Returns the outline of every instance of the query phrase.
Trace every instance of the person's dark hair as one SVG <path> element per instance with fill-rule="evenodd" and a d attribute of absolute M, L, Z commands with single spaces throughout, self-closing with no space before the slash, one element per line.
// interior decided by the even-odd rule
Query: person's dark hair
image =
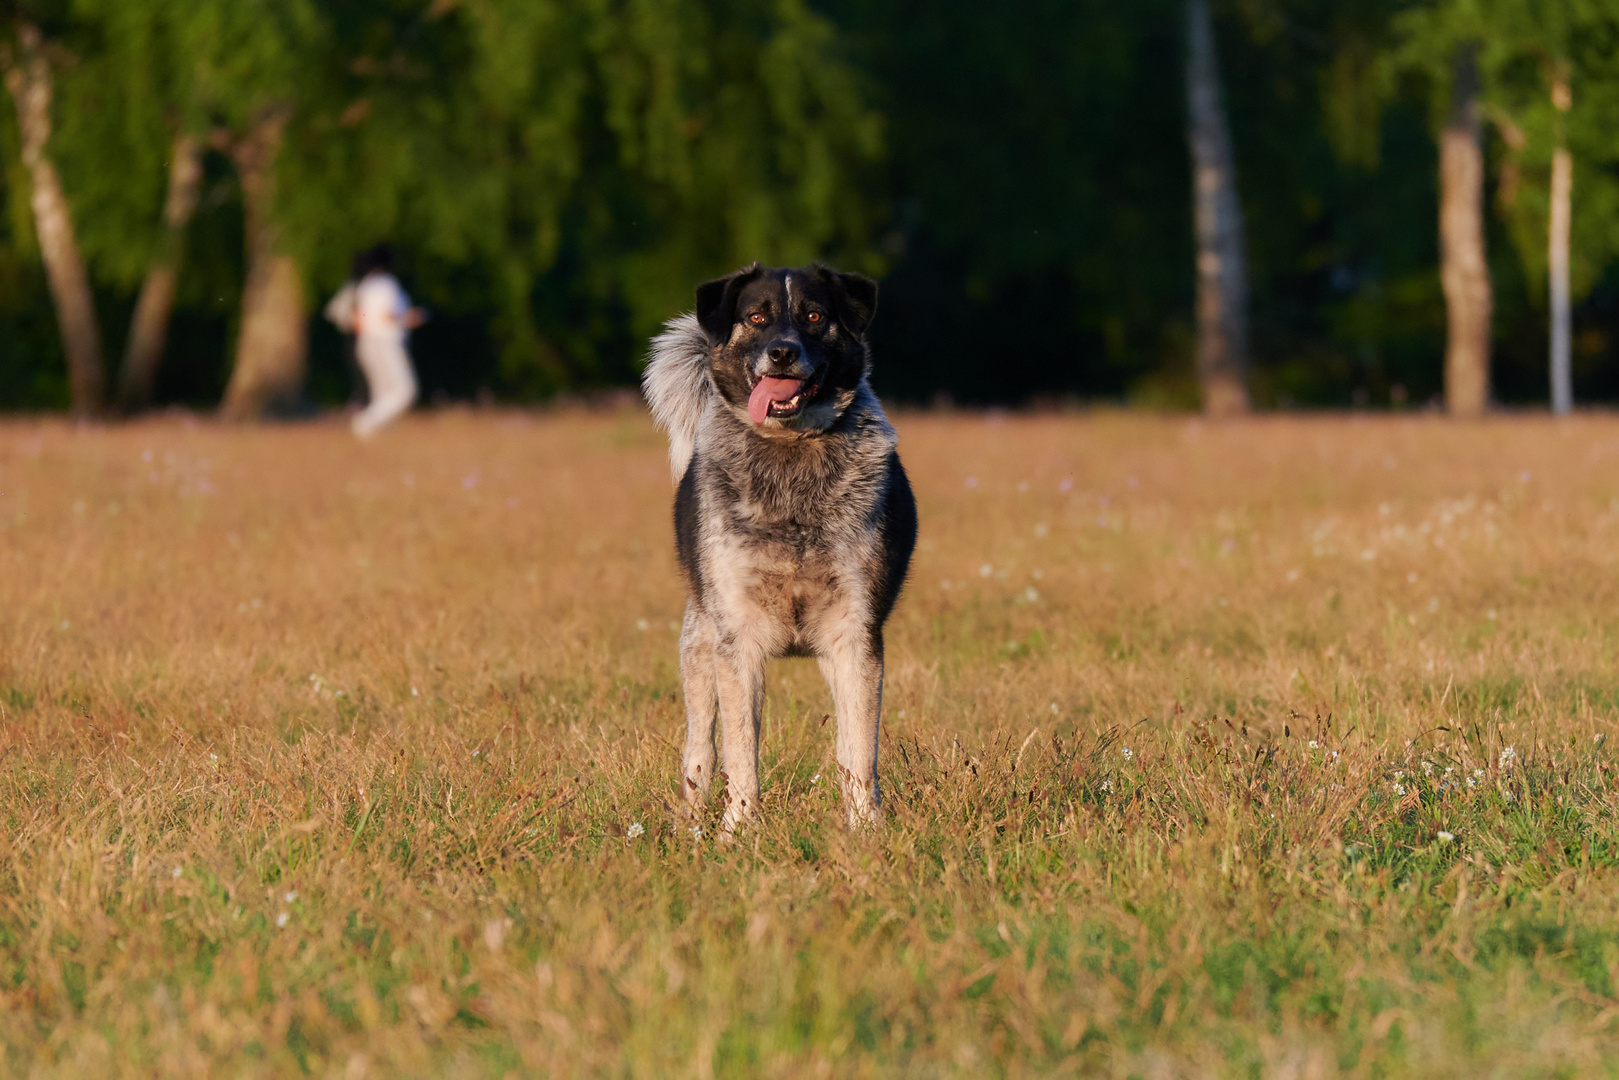
<path fill-rule="evenodd" d="M 390 271 L 393 264 L 393 251 L 390 244 L 382 243 L 359 253 L 354 257 L 351 268 L 351 279 L 357 281 L 374 271 Z"/>

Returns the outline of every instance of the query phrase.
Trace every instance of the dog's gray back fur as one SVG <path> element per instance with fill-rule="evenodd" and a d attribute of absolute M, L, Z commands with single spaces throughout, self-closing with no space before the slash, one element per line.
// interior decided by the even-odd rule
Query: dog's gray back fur
<path fill-rule="evenodd" d="M 714 347 L 693 316 L 674 318 L 654 341 L 643 384 L 655 418 L 669 433 L 671 467 L 678 484 L 676 504 L 677 549 L 690 592 L 680 651 L 688 718 L 684 792 L 693 805 L 703 800 L 714 772 L 715 715 L 722 721 L 730 802 L 724 819 L 728 831 L 758 811 L 757 744 L 765 661 L 774 655 L 818 656 L 839 713 L 838 758 L 851 819 L 870 820 L 881 814 L 875 757 L 882 682 L 882 629 L 905 575 L 915 534 L 915 506 L 896 452 L 896 435 L 864 377 L 838 394 L 836 419 L 814 432 L 760 434 L 743 409 L 725 402 L 710 376 Z"/>

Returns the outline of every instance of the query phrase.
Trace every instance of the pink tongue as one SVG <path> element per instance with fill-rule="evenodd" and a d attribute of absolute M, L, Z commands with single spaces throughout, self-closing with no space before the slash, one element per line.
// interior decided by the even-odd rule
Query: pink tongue
<path fill-rule="evenodd" d="M 804 383 L 800 380 L 766 377 L 760 379 L 752 391 L 748 403 L 748 412 L 751 420 L 755 423 L 761 423 L 766 419 L 771 402 L 788 401 L 799 392 Z"/>

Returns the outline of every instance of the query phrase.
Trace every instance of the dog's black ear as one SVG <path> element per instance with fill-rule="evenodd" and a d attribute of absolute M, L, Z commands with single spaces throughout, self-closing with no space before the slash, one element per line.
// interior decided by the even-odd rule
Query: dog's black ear
<path fill-rule="evenodd" d="M 837 301 L 839 321 L 849 333 L 858 339 L 863 337 L 875 314 L 877 304 L 878 284 L 872 279 L 857 273 L 845 273 L 817 264 L 816 269 L 831 287 Z"/>
<path fill-rule="evenodd" d="M 736 300 L 741 289 L 761 273 L 760 264 L 756 261 L 747 267 L 726 276 L 703 283 L 696 289 L 696 318 L 713 345 L 724 344 L 729 338 L 734 320 Z"/>

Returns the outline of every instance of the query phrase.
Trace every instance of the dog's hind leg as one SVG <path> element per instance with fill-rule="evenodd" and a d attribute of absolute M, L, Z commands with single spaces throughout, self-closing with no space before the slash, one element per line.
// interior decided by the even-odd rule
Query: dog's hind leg
<path fill-rule="evenodd" d="M 681 678 L 687 717 L 687 734 L 683 756 L 681 789 L 687 805 L 693 812 L 705 803 L 714 776 L 716 760 L 715 734 L 718 706 L 718 694 L 716 676 L 715 630 L 711 618 L 693 602 L 687 602 L 680 643 Z"/>
<path fill-rule="evenodd" d="M 861 635 L 840 639 L 820 657 L 819 665 L 831 691 L 836 714 L 836 753 L 845 804 L 851 826 L 874 824 L 882 819 L 881 797 L 877 772 L 878 743 L 883 679 L 882 641 Z"/>

